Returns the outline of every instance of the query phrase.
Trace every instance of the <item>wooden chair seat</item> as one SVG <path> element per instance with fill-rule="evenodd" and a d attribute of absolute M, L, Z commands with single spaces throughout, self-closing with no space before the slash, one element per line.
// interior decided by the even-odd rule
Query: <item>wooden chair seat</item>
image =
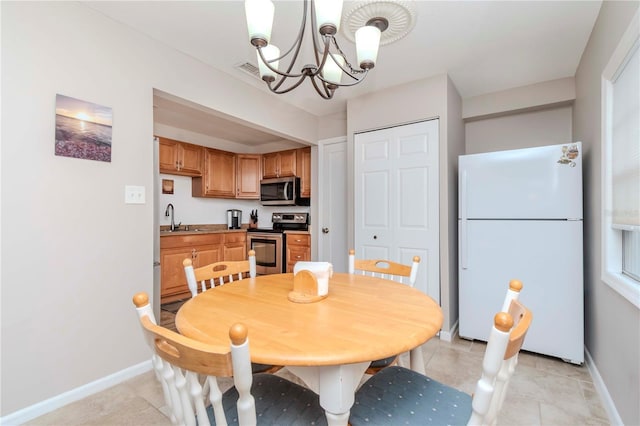
<path fill-rule="evenodd" d="M 363 425 L 393 425 L 397 424 L 418 425 L 456 425 L 473 424 L 490 425 L 495 424 L 495 420 L 505 398 L 509 380 L 514 372 L 517 361 L 517 356 L 532 320 L 532 313 L 517 300 L 521 285 L 518 281 L 519 287 L 515 292 L 511 286 L 504 303 L 509 302 L 509 311 L 496 314 L 490 337 L 485 352 L 482 375 L 472 396 L 409 369 L 393 366 L 384 369 L 364 383 L 355 395 L 355 403 L 351 411 L 350 424 L 354 426 Z"/>

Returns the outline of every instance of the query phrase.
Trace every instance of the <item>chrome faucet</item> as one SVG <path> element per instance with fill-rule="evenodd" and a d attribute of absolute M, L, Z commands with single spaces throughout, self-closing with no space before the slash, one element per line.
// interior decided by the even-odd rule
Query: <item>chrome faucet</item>
<path fill-rule="evenodd" d="M 165 211 L 165 217 L 171 217 L 170 231 L 174 231 L 178 230 L 180 225 L 181 225 L 181 221 L 177 226 L 174 221 L 174 207 L 170 202 L 167 207 Z"/>

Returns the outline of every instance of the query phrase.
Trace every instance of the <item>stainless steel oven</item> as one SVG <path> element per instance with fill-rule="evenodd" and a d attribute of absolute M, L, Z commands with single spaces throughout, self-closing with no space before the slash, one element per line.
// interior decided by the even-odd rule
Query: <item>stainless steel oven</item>
<path fill-rule="evenodd" d="M 264 230 L 251 230 L 247 235 L 247 242 L 248 250 L 254 250 L 256 254 L 256 272 L 260 275 L 282 273 L 284 261 L 283 259 L 284 251 L 284 236 L 282 232 L 276 232 Z"/>
<path fill-rule="evenodd" d="M 247 249 L 256 251 L 256 272 L 260 275 L 282 273 L 286 272 L 286 240 L 283 233 L 287 230 L 308 230 L 309 220 L 309 213 L 273 213 L 272 218 L 273 228 L 269 229 L 254 228 L 250 228 L 247 233 Z"/>

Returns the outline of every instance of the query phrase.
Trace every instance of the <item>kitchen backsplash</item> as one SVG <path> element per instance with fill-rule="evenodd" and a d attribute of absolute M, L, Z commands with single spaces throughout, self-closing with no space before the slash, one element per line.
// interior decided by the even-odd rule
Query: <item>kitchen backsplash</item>
<path fill-rule="evenodd" d="M 258 224 L 259 228 L 271 228 L 271 213 L 276 212 L 310 212 L 310 207 L 292 206 L 262 206 L 258 200 L 244 200 L 213 198 L 197 198 L 191 196 L 192 191 L 191 178 L 176 175 L 160 174 L 159 177 L 161 185 L 162 179 L 174 180 L 174 194 L 163 194 L 160 187 L 158 189 L 159 211 L 157 212 L 159 225 L 170 225 L 170 218 L 165 216 L 166 207 L 170 203 L 174 206 L 175 218 L 175 223 L 190 224 L 226 224 L 226 210 L 231 209 L 239 209 L 243 211 L 242 220 L 244 224 L 249 223 L 251 210 L 258 209 Z"/>

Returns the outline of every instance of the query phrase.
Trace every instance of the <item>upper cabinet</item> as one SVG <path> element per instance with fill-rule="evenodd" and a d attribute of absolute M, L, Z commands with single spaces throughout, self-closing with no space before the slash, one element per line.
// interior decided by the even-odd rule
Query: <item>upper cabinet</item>
<path fill-rule="evenodd" d="M 292 176 L 296 176 L 296 150 L 289 150 L 285 151 L 281 151 L 262 155 L 262 175 L 263 179 Z"/>
<path fill-rule="evenodd" d="M 243 199 L 260 199 L 261 162 L 262 155 L 246 154 L 236 154 L 236 198 Z"/>
<path fill-rule="evenodd" d="M 202 170 L 203 147 L 191 144 L 160 137 L 159 140 L 159 168 L 161 173 L 189 176 L 201 176 Z"/>
<path fill-rule="evenodd" d="M 159 172 L 192 177 L 192 196 L 199 197 L 249 199 L 260 200 L 260 179 L 296 176 L 300 178 L 301 190 L 300 196 L 308 199 L 311 195 L 311 148 L 307 147 L 264 154 L 239 154 L 196 145 L 161 137 L 159 137 Z"/>
<path fill-rule="evenodd" d="M 238 154 L 204 147 L 204 160 L 202 177 L 193 177 L 192 182 L 192 196 L 199 197 L 233 198 L 242 199 L 260 199 L 260 175 L 261 155 L 247 154 Z"/>
<path fill-rule="evenodd" d="M 192 196 L 200 197 L 235 198 L 236 190 L 236 156 L 232 153 L 208 148 L 204 148 L 204 165 L 202 177 L 194 177 L 192 180 Z"/>
<path fill-rule="evenodd" d="M 300 196 L 304 198 L 311 198 L 311 150 L 310 146 L 305 148 L 297 149 L 296 152 L 297 158 L 296 160 L 297 176 L 300 177 Z"/>

